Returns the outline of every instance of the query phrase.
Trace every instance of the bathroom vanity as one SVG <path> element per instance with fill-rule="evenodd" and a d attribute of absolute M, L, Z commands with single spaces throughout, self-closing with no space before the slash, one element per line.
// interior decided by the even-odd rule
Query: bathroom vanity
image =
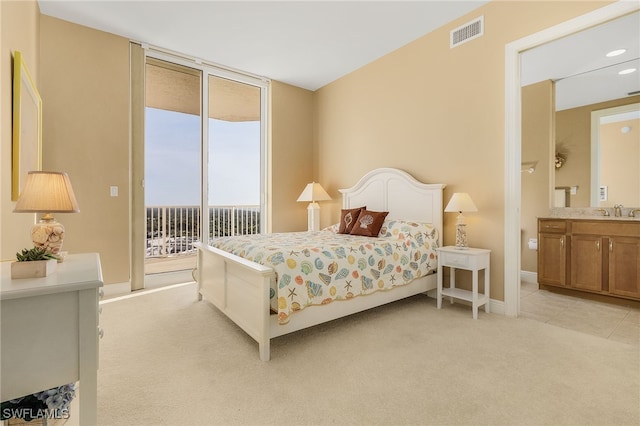
<path fill-rule="evenodd" d="M 542 285 L 560 287 L 619 298 L 640 300 L 640 218 L 624 217 L 562 218 L 550 217 L 538 219 L 538 283 Z"/>

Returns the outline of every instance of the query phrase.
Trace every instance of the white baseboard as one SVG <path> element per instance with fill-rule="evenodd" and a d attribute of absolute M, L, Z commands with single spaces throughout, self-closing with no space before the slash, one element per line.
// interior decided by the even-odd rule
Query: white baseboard
<path fill-rule="evenodd" d="M 163 273 L 146 275 L 144 282 L 144 290 L 154 289 L 170 285 L 190 282 L 194 281 L 191 270 L 186 270 L 184 271 L 169 272 Z M 123 296 L 126 295 L 131 294 L 131 284 L 129 281 L 120 283 L 107 284 L 102 287 L 105 299 Z"/>
<path fill-rule="evenodd" d="M 187 270 L 146 275 L 145 276 L 144 285 L 145 283 L 145 289 L 155 288 L 168 285 L 190 282 L 194 281 L 191 269 Z"/>
<path fill-rule="evenodd" d="M 537 276 L 537 272 L 524 271 L 520 271 L 520 278 L 522 282 L 533 283 L 535 283 L 534 284 L 538 282 Z"/>
<path fill-rule="evenodd" d="M 102 288 L 104 293 L 104 298 L 110 298 L 120 296 L 125 294 L 129 294 L 131 291 L 131 287 L 130 282 L 124 282 L 120 283 L 105 284 Z"/>

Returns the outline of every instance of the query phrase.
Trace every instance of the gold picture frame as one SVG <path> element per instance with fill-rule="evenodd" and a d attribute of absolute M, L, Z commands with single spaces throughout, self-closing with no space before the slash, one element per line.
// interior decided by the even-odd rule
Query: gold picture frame
<path fill-rule="evenodd" d="M 29 171 L 41 170 L 42 134 L 42 101 L 35 84 L 24 61 L 21 51 L 14 51 L 13 96 L 13 130 L 12 153 L 12 201 L 17 201 Z"/>

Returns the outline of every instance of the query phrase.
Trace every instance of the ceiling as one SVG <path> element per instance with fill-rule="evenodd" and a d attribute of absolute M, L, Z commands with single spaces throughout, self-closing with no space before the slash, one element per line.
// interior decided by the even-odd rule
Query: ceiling
<path fill-rule="evenodd" d="M 209 1 L 43 0 L 38 0 L 43 14 L 119 35 L 124 37 L 307 89 L 315 90 L 339 78 L 481 6 L 489 1 Z M 640 18 L 635 14 L 528 51 L 522 55 L 522 85 L 548 79 L 557 80 L 557 110 L 621 97 L 640 88 L 639 72 L 624 76 L 617 76 L 618 67 L 609 65 L 623 61 L 630 61 L 623 66 L 639 68 Z M 628 51 L 620 57 L 606 58 L 604 53 L 622 46 Z"/>
<path fill-rule="evenodd" d="M 523 86 L 548 79 L 556 81 L 556 111 L 626 97 L 628 93 L 640 90 L 640 13 L 637 12 L 571 35 L 524 52 L 521 56 L 521 82 Z M 622 48 L 627 49 L 624 54 L 610 58 L 605 56 L 608 52 Z M 619 71 L 635 67 L 636 72 L 619 76 Z"/>
<path fill-rule="evenodd" d="M 156 1 L 90 0 L 80 1 L 58 0 L 38 0 L 40 9 L 43 14 L 115 34 L 131 39 L 307 89 L 315 90 L 430 32 L 488 2 L 484 1 L 223 1 Z"/>

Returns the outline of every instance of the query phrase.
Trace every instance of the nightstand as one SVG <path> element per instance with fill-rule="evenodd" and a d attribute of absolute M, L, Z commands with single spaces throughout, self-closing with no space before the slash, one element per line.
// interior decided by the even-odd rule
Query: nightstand
<path fill-rule="evenodd" d="M 442 296 L 447 296 L 451 298 L 451 303 L 453 303 L 453 298 L 468 301 L 472 303 L 473 319 L 477 319 L 478 313 L 478 307 L 484 305 L 486 313 L 490 313 L 490 250 L 486 249 L 470 248 L 462 250 L 451 246 L 448 246 L 435 249 L 438 253 L 437 301 L 437 308 L 441 310 Z M 472 282 L 472 291 L 456 288 L 455 283 L 455 269 L 462 269 L 472 271 L 473 275 Z M 443 288 L 443 267 L 450 267 L 450 288 Z M 484 294 L 478 294 L 478 271 L 484 269 Z"/>

